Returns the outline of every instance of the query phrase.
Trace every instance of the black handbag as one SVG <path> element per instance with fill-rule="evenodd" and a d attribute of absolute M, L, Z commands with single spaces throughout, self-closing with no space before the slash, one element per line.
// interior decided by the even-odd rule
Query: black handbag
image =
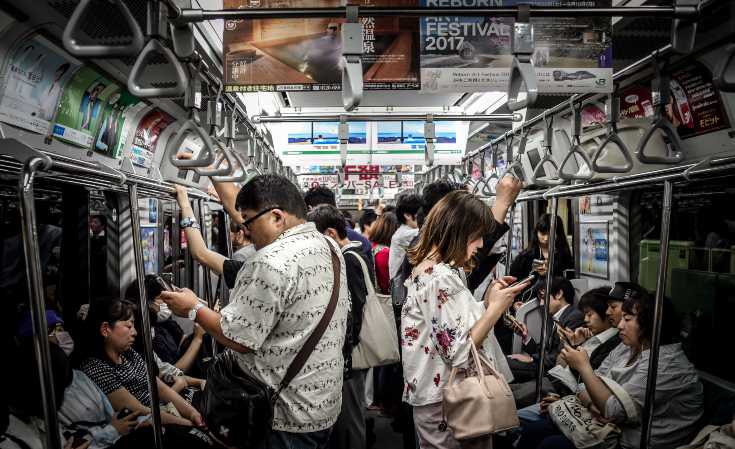
<path fill-rule="evenodd" d="M 331 321 L 338 300 L 340 288 L 340 260 L 331 244 L 326 241 L 331 252 L 334 277 L 333 288 L 329 304 L 319 323 L 291 363 L 277 391 L 243 370 L 237 362 L 237 355 L 230 351 L 226 351 L 218 355 L 212 362 L 209 368 L 206 386 L 202 396 L 201 411 L 210 430 L 224 445 L 245 449 L 250 448 L 265 447 L 271 432 L 274 413 L 274 406 L 282 390 L 289 384 L 302 368 Z"/>

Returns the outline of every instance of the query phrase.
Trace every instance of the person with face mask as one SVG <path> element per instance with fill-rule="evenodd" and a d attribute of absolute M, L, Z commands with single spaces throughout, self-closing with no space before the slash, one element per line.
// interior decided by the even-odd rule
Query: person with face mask
<path fill-rule="evenodd" d="M 74 350 L 74 342 L 69 332 L 64 329 L 64 322 L 60 316 L 53 310 L 47 308 L 46 313 L 46 317 L 48 329 L 48 334 L 50 341 L 58 345 L 68 357 Z M 29 312 L 25 312 L 20 319 L 16 334 L 19 338 L 23 339 L 32 337 L 33 333 L 31 317 Z"/>

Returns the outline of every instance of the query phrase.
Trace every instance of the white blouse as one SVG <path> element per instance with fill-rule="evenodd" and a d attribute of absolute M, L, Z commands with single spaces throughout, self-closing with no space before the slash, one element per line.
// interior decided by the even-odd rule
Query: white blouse
<path fill-rule="evenodd" d="M 400 339 L 405 386 L 404 400 L 414 406 L 419 406 L 438 403 L 442 400 L 442 390 L 446 385 L 452 367 L 461 367 L 467 362 L 471 348 L 470 329 L 485 311 L 484 303 L 476 301 L 466 284 L 464 274 L 460 269 L 441 263 L 426 268 L 420 273 L 415 272 L 406 283 L 408 290 L 406 301 L 402 309 Z M 502 353 L 491 329 L 480 350 L 496 366 L 505 362 L 495 359 Z M 507 366 L 499 367 L 506 380 L 510 381 Z"/>

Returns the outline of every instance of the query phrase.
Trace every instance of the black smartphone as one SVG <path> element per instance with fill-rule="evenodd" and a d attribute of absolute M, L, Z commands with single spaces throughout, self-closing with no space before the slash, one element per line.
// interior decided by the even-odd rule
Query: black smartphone
<path fill-rule="evenodd" d="M 155 274 L 150 274 L 145 276 L 146 293 L 149 299 L 153 299 L 159 296 L 162 291 L 174 291 L 174 290 L 170 283 L 165 280 L 162 276 Z"/>

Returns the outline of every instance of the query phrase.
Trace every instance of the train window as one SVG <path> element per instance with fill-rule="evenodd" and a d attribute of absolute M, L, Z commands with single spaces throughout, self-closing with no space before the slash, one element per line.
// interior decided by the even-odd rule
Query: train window
<path fill-rule="evenodd" d="M 730 341 L 731 316 L 735 315 L 735 211 L 725 206 L 735 202 L 735 191 L 725 183 L 695 183 L 675 190 L 671 222 L 671 232 L 665 293 L 673 302 L 679 315 L 682 341 L 688 356 L 699 370 L 730 381 L 735 381 L 735 374 L 721 362 L 724 354 L 718 342 Z M 636 216 L 636 207 L 640 208 L 640 223 L 631 227 L 631 242 L 638 242 L 636 258 L 631 258 L 631 270 L 634 279 L 649 290 L 654 290 L 660 254 L 659 244 L 661 204 L 661 192 L 652 192 L 635 193 L 631 202 L 633 206 L 632 216 Z"/>

